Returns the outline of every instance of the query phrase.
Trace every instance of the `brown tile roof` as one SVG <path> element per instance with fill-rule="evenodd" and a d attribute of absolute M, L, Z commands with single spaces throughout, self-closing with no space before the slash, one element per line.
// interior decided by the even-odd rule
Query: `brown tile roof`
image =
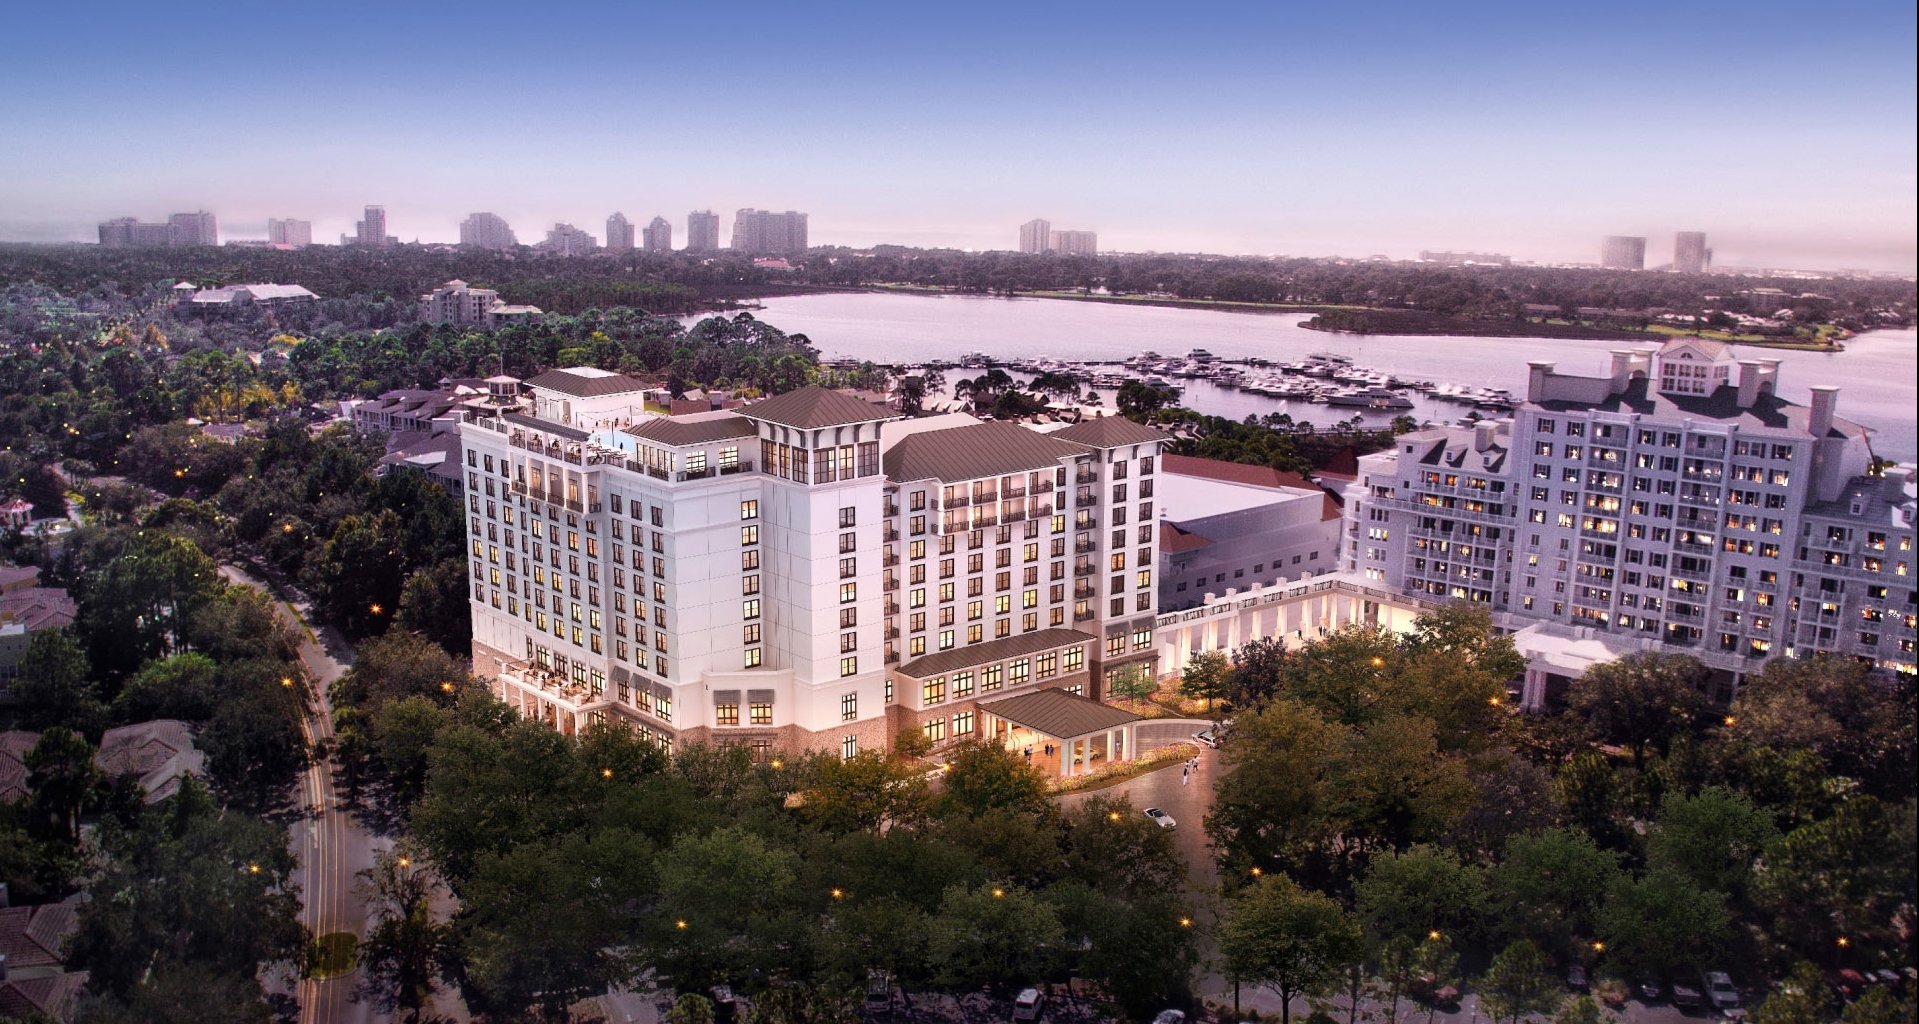
<path fill-rule="evenodd" d="M 893 445 L 886 453 L 883 460 L 886 478 L 900 483 L 918 480 L 964 481 L 1058 467 L 1062 460 L 1085 454 L 1085 447 L 1058 439 L 1058 434 L 1045 434 L 1006 422 L 985 422 L 908 435 Z"/>
<path fill-rule="evenodd" d="M 805 387 L 741 407 L 740 414 L 749 418 L 801 429 L 813 429 L 857 423 L 895 419 L 899 416 L 897 412 L 830 389 L 815 387 Z"/>
<path fill-rule="evenodd" d="M 0 1018 L 24 1018 L 36 1012 L 56 1020 L 67 1020 L 71 1018 L 77 999 L 89 976 L 88 972 L 63 972 L 39 977 L 10 979 L 0 983 Z"/>
<path fill-rule="evenodd" d="M 94 759 L 97 765 L 110 776 L 131 774 L 144 776 L 163 766 L 176 755 L 193 749 L 192 733 L 186 723 L 178 720 L 161 719 L 106 730 Z"/>
<path fill-rule="evenodd" d="M 1108 416 L 1085 421 L 1054 432 L 1052 436 L 1098 448 L 1114 448 L 1137 444 L 1168 440 L 1170 435 L 1153 428 L 1147 427 L 1120 416 Z"/>
<path fill-rule="evenodd" d="M 1067 739 L 1118 727 L 1141 720 L 1140 716 L 1055 687 L 979 705 L 981 710 L 1051 737 Z"/>
<path fill-rule="evenodd" d="M 16 621 L 24 624 L 29 632 L 59 628 L 70 625 L 77 615 L 77 605 L 64 588 L 31 587 L 13 590 L 0 595 L 0 621 Z"/>
<path fill-rule="evenodd" d="M 1167 473 L 1262 487 L 1285 487 L 1319 491 L 1323 496 L 1321 514 L 1322 521 L 1341 519 L 1343 503 L 1338 495 L 1299 473 L 1279 470 L 1268 467 L 1172 454 L 1165 454 L 1160 461 L 1161 469 Z"/>
<path fill-rule="evenodd" d="M 18 567 L 12 566 L 0 566 L 0 589 L 16 586 L 23 584 L 31 585 L 37 582 L 40 571 L 39 567 L 29 566 Z"/>
<path fill-rule="evenodd" d="M 61 963 L 64 942 L 77 930 L 77 912 L 74 903 L 56 903 L 36 906 L 23 906 L 0 909 L 0 953 L 5 955 L 9 969 L 56 966 Z"/>
<path fill-rule="evenodd" d="M 690 416 L 660 417 L 646 420 L 630 428 L 626 432 L 637 438 L 654 441 L 666 446 L 679 446 L 706 443 L 725 439 L 751 437 L 757 433 L 753 424 L 742 416 L 728 413 L 704 412 Z"/>
<path fill-rule="evenodd" d="M 29 794 L 27 783 L 29 773 L 24 764 L 24 756 L 38 742 L 39 734 L 34 732 L 12 731 L 0 733 L 0 804 L 23 799 Z"/>
<path fill-rule="evenodd" d="M 1169 521 L 1161 520 L 1159 526 L 1159 539 L 1162 554 L 1177 554 L 1209 546 L 1213 543 L 1210 539 L 1182 528 Z"/>
<path fill-rule="evenodd" d="M 616 373 L 605 376 L 591 376 L 576 374 L 565 369 L 556 369 L 547 371 L 525 381 L 526 386 L 537 387 L 579 397 L 593 397 L 641 391 L 649 386 L 641 381 L 623 374 Z"/>
<path fill-rule="evenodd" d="M 970 667 L 988 665 L 1026 655 L 1058 649 L 1080 643 L 1096 642 L 1098 638 L 1091 634 L 1068 628 L 1054 628 L 970 645 L 929 655 L 901 664 L 895 671 L 910 678 L 923 679 Z"/>

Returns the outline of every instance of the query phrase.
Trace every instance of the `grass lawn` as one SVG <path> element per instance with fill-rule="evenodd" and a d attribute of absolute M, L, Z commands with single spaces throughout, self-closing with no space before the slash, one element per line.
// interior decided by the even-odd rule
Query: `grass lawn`
<path fill-rule="evenodd" d="M 310 977 L 323 980 L 340 976 L 354 970 L 358 939 L 350 932 L 334 932 L 316 937 L 313 944 Z"/>

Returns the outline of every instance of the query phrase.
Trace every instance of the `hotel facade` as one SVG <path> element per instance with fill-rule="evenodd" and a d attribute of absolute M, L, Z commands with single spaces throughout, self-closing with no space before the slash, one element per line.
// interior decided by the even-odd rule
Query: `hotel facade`
<path fill-rule="evenodd" d="M 957 415 L 905 421 L 890 409 L 813 387 L 730 410 L 669 417 L 647 413 L 638 380 L 580 367 L 530 379 L 520 408 L 470 416 L 461 427 L 472 576 L 473 672 L 520 713 L 571 734 L 598 722 L 619 722 L 668 748 L 695 741 L 737 741 L 763 759 L 781 750 L 884 751 L 902 729 L 917 729 L 937 744 L 1001 726 L 991 702 L 1051 690 L 1097 699 L 1117 672 L 1156 672 L 1157 532 L 1153 501 L 1163 434 L 1120 419 L 1093 420 L 1049 433 Z"/>

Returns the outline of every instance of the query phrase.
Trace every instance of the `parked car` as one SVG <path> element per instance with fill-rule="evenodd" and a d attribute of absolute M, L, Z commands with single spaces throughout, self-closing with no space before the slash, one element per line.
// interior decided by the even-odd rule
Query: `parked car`
<path fill-rule="evenodd" d="M 1148 807 L 1144 809 L 1143 814 L 1164 829 L 1171 829 L 1176 828 L 1177 822 L 1170 814 L 1156 807 Z"/>
<path fill-rule="evenodd" d="M 1193 739 L 1211 748 L 1218 748 L 1222 737 L 1215 729 L 1210 728 L 1193 734 Z"/>
<path fill-rule="evenodd" d="M 1670 986 L 1670 1000 L 1673 1006 L 1685 1009 L 1699 1008 L 1705 1005 L 1705 999 L 1700 989 L 1694 985 L 1676 978 Z"/>
<path fill-rule="evenodd" d="M 884 970 L 869 971 L 864 993 L 863 1006 L 869 1015 L 890 1015 L 892 1007 L 891 978 Z"/>
<path fill-rule="evenodd" d="M 1703 979 L 1706 994 L 1714 1008 L 1722 1011 L 1739 1008 L 1743 1003 L 1738 989 L 1726 973 L 1721 971 L 1709 971 L 1704 974 Z"/>
<path fill-rule="evenodd" d="M 1574 991 L 1583 991 L 1587 989 L 1589 984 L 1586 968 L 1581 964 L 1576 963 L 1569 966 L 1566 973 L 1566 981 L 1569 988 Z"/>
<path fill-rule="evenodd" d="M 1175 1009 L 1166 1009 L 1157 1014 L 1151 1024 L 1185 1024 L 1187 1016 L 1183 1011 Z"/>
<path fill-rule="evenodd" d="M 1664 995 L 1664 987 L 1656 974 L 1645 974 L 1635 982 L 1635 986 L 1642 1000 L 1648 1002 L 1660 1000 Z"/>
<path fill-rule="evenodd" d="M 1043 1015 L 1045 998 L 1037 988 L 1027 988 L 1020 991 L 1015 999 L 1012 1015 L 1012 1021 L 1039 1021 Z"/>

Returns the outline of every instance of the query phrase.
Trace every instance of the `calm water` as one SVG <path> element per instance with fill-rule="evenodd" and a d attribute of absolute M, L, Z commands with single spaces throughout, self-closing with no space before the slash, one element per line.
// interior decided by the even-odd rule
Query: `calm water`
<path fill-rule="evenodd" d="M 1301 314 L 1262 314 L 1053 300 L 859 293 L 770 298 L 756 315 L 788 333 L 805 333 L 827 358 L 849 358 L 887 363 L 956 358 L 974 350 L 1001 358 L 1048 357 L 1070 360 L 1117 360 L 1148 350 L 1172 357 L 1203 347 L 1223 358 L 1259 357 L 1288 362 L 1320 350 L 1350 354 L 1359 365 L 1408 377 L 1523 392 L 1528 360 L 1553 360 L 1562 372 L 1597 375 L 1607 368 L 1609 351 L 1628 342 L 1331 334 L 1303 329 Z M 1873 446 L 1879 455 L 1903 461 L 1919 459 L 1919 414 L 1915 410 L 1915 379 L 1919 379 L 1919 337 L 1908 330 L 1871 332 L 1847 343 L 1847 351 L 1832 354 L 1735 347 L 1741 357 L 1781 359 L 1781 396 L 1803 403 L 1814 383 L 1840 386 L 1839 415 L 1874 428 Z M 1185 380 L 1185 404 L 1208 413 L 1234 417 L 1278 411 L 1323 425 L 1351 415 L 1353 411 L 1297 402 L 1292 403 Z M 1442 423 L 1465 415 L 1467 407 L 1408 394 L 1418 405 L 1409 414 Z M 1368 413 L 1368 422 L 1383 422 L 1393 414 Z"/>

